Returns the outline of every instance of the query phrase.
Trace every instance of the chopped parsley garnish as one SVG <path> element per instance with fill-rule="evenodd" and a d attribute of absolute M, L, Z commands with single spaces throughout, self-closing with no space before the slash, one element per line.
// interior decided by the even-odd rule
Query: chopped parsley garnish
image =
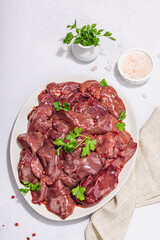
<path fill-rule="evenodd" d="M 95 146 L 97 142 L 96 140 L 90 140 L 90 137 L 83 135 L 80 134 L 82 130 L 81 128 L 75 127 L 74 130 L 74 132 L 70 131 L 68 135 L 64 138 L 67 140 L 69 140 L 70 141 L 66 143 L 62 138 L 54 140 L 54 144 L 59 147 L 56 151 L 57 155 L 60 155 L 60 151 L 63 147 L 63 150 L 68 151 L 66 152 L 72 153 L 74 149 L 75 149 L 80 146 L 83 142 L 85 142 L 85 146 L 82 149 L 81 157 L 83 157 L 90 154 L 90 151 L 94 151 L 95 150 Z M 76 138 L 80 136 L 83 137 L 84 137 L 80 143 L 78 144 L 77 145 Z"/>
<path fill-rule="evenodd" d="M 105 79 L 102 79 L 99 83 L 102 87 L 106 87 L 107 85 L 107 83 Z"/>
<path fill-rule="evenodd" d="M 121 131 L 123 131 L 125 128 L 125 123 L 121 122 L 118 122 L 116 125 L 117 128 Z"/>
<path fill-rule="evenodd" d="M 37 191 L 41 189 L 39 182 L 35 183 L 35 184 L 27 182 L 27 181 L 22 180 L 20 181 L 24 184 L 25 188 L 18 189 L 20 190 L 18 191 L 25 193 L 29 193 L 27 192 L 31 190 L 32 191 Z"/>
<path fill-rule="evenodd" d="M 120 115 L 119 119 L 118 120 L 120 121 L 126 118 L 126 113 L 124 109 Z"/>
<path fill-rule="evenodd" d="M 124 109 L 120 115 L 120 116 L 118 120 L 119 121 L 116 125 L 117 128 L 121 131 L 123 131 L 124 130 L 126 125 L 124 125 L 126 124 L 121 121 L 124 120 L 126 117 L 126 113 Z"/>
<path fill-rule="evenodd" d="M 84 187 L 80 187 L 78 184 L 78 186 L 72 189 L 72 195 L 75 196 L 76 196 L 76 198 L 82 201 L 85 199 L 85 194 L 84 194 L 86 190 L 86 188 Z"/>
<path fill-rule="evenodd" d="M 65 102 L 63 103 L 64 107 L 63 108 L 60 102 L 54 102 L 53 104 L 56 110 L 56 111 L 60 111 L 61 109 L 67 112 L 71 109 L 69 108 L 71 108 L 69 103 Z"/>

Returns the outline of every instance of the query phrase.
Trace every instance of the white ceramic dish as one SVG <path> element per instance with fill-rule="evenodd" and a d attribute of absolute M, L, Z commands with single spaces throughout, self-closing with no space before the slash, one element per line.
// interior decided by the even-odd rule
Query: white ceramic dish
<path fill-rule="evenodd" d="M 124 52 L 120 57 L 118 63 L 118 68 L 121 78 L 125 81 L 131 84 L 136 85 L 142 84 L 148 81 L 149 80 L 154 68 L 153 60 L 150 54 L 142 49 L 136 48 L 132 48 L 134 49 L 130 49 Z M 136 52 L 136 51 L 144 54 L 149 57 L 149 58 L 151 61 L 152 65 L 152 69 L 150 73 L 145 77 L 140 79 L 133 79 L 128 77 L 123 73 L 122 68 L 122 63 L 125 57 L 130 54 L 134 52 Z"/>
<path fill-rule="evenodd" d="M 83 46 L 80 44 L 74 44 L 73 42 L 72 47 L 72 52 L 75 57 L 81 61 L 88 62 L 92 61 L 97 58 L 97 57 L 99 54 L 100 50 L 100 46 L 96 46 L 96 47 L 92 45 L 93 46 Z"/>
<path fill-rule="evenodd" d="M 127 180 L 129 176 L 134 165 L 134 163 L 136 156 L 136 152 L 130 161 L 126 164 L 119 177 L 119 182 L 117 186 L 114 190 L 100 202 L 96 205 L 88 208 L 75 207 L 73 214 L 68 217 L 67 219 L 63 220 L 54 214 L 48 211 L 44 205 L 39 206 L 38 204 L 32 204 L 31 199 L 31 194 L 29 193 L 23 196 L 25 199 L 32 208 L 41 215 L 49 219 L 60 221 L 64 221 L 76 219 L 86 216 L 94 212 L 100 208 L 116 195 L 123 186 Z M 47 83 L 46 83 L 32 94 L 24 105 L 19 114 L 17 118 L 12 132 L 11 139 L 10 150 L 10 154 L 11 164 L 13 172 L 18 188 L 21 188 L 22 186 L 19 181 L 18 174 L 18 168 L 17 168 L 19 160 L 20 154 L 21 149 L 17 143 L 17 137 L 18 135 L 27 131 L 27 117 L 28 113 L 32 110 L 33 106 L 37 105 L 38 103 L 37 97 L 40 92 L 46 88 Z M 130 132 L 134 140 L 134 141 L 138 142 L 138 130 L 136 122 L 135 115 L 129 102 L 126 98 L 124 94 L 117 89 L 116 89 L 119 95 L 123 100 L 126 107 L 127 116 L 125 120 L 126 126 L 126 130 Z M 57 82 L 57 83 L 71 81 L 82 82 L 86 80 L 93 79 L 93 77 L 89 76 L 71 75 L 67 76 L 64 76 L 53 79 L 52 81 Z M 102 79 L 96 78 L 95 79 L 99 81 Z"/>

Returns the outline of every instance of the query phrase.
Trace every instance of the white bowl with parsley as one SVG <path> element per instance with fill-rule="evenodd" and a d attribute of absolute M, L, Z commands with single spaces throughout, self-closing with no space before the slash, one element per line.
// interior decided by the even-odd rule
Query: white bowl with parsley
<path fill-rule="evenodd" d="M 72 32 L 67 33 L 66 37 L 64 38 L 63 43 L 68 44 L 70 44 L 74 38 L 74 41 L 72 45 L 72 52 L 75 57 L 81 61 L 87 62 L 92 61 L 98 57 L 100 50 L 99 40 L 100 42 L 100 37 L 107 37 L 112 40 L 115 41 L 116 39 L 112 37 L 112 33 L 111 33 L 108 31 L 104 32 L 106 33 L 101 33 L 105 30 L 103 29 L 99 29 L 99 30 L 96 28 L 97 24 L 87 25 L 85 25 L 80 28 L 77 27 L 77 24 L 76 19 L 73 25 L 67 25 L 67 29 L 68 27 L 71 31 L 73 29 L 76 31 L 75 32 L 74 36 Z"/>

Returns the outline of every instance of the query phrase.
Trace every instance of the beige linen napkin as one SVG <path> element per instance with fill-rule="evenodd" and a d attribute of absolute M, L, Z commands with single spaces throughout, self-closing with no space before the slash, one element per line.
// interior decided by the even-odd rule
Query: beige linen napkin
<path fill-rule="evenodd" d="M 135 166 L 129 178 L 126 183 L 123 187 L 114 198 L 91 216 L 91 220 L 88 225 L 85 232 L 86 240 L 123 240 L 126 232 L 133 213 L 134 208 L 143 206 L 154 203 L 160 201 L 160 107 L 156 107 L 150 118 L 140 131 L 140 135 L 139 146 Z"/>

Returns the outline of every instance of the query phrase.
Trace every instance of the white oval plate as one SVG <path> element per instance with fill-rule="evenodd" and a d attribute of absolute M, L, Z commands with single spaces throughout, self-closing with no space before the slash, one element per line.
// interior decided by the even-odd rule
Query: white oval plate
<path fill-rule="evenodd" d="M 24 195 L 25 199 L 32 208 L 41 215 L 51 220 L 64 221 L 76 219 L 86 216 L 94 212 L 100 208 L 115 196 L 118 192 L 123 186 L 127 180 L 129 176 L 134 165 L 135 160 L 136 156 L 136 152 L 134 155 L 125 166 L 119 176 L 119 182 L 116 188 L 108 195 L 96 205 L 88 208 L 75 207 L 73 214 L 68 217 L 67 219 L 63 220 L 56 215 L 48 211 L 44 205 L 39 206 L 38 204 L 33 204 L 31 201 L 31 194 Z M 46 88 L 47 83 L 41 87 L 34 92 L 29 98 L 24 105 L 19 114 L 16 120 L 12 133 L 11 137 L 10 150 L 10 154 L 11 164 L 14 176 L 17 184 L 20 189 L 22 186 L 19 181 L 18 174 L 18 163 L 19 161 L 21 148 L 19 146 L 17 142 L 17 135 L 27 132 L 27 124 L 28 122 L 27 117 L 28 113 L 32 110 L 33 106 L 38 105 L 37 97 L 40 92 Z M 118 94 L 122 99 L 126 107 L 127 116 L 125 120 L 126 126 L 126 130 L 130 132 L 134 140 L 134 141 L 138 142 L 138 130 L 135 115 L 129 102 L 123 94 L 119 90 L 115 88 Z M 90 76 L 72 75 L 67 75 L 69 76 L 64 76 L 53 79 L 52 82 L 58 82 L 56 83 L 71 81 L 79 82 L 83 82 L 90 79 L 94 79 Z M 96 80 L 100 81 L 101 79 L 94 77 L 95 81 Z"/>

